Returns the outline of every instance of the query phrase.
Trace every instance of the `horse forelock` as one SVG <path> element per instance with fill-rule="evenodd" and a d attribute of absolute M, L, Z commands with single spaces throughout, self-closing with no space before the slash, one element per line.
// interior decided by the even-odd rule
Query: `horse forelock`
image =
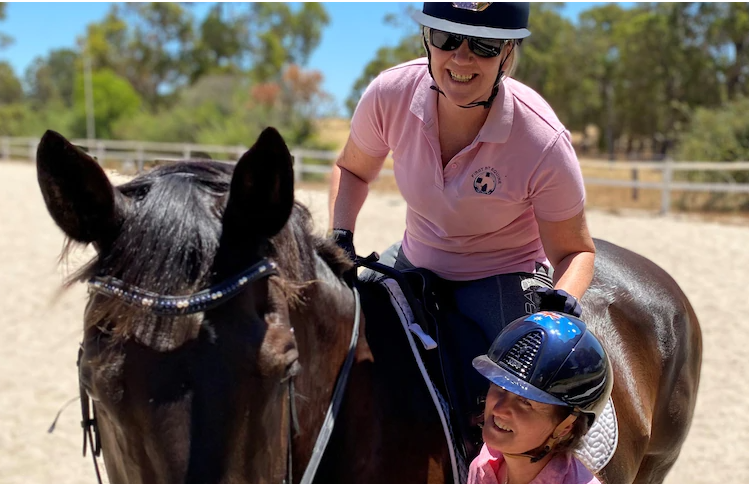
<path fill-rule="evenodd" d="M 101 247 L 98 256 L 76 277 L 81 281 L 96 275 L 117 277 L 130 284 L 160 293 L 178 295 L 207 282 L 211 263 L 217 249 L 220 232 L 221 197 L 229 190 L 230 174 L 217 163 L 180 163 L 157 169 L 118 187 L 126 200 L 125 215 L 118 236 L 107 246 Z"/>
<path fill-rule="evenodd" d="M 110 276 L 119 278 L 131 285 L 164 295 L 184 295 L 206 288 L 212 283 L 212 265 L 218 249 L 222 230 L 221 222 L 230 187 L 233 165 L 210 161 L 182 162 L 160 167 L 117 187 L 127 201 L 124 220 L 119 235 L 90 262 L 71 277 L 71 281 L 86 281 L 94 276 Z M 319 254 L 337 276 L 351 267 L 351 263 L 334 243 L 313 233 L 312 217 L 308 209 L 296 202 L 288 223 L 277 235 L 266 242 L 267 255 L 278 262 L 281 275 L 280 284 L 287 301 L 293 305 L 300 303 L 298 296 L 301 286 L 315 279 L 314 256 Z M 112 308 L 102 308 L 101 315 L 122 310 L 122 305 L 112 299 Z"/>

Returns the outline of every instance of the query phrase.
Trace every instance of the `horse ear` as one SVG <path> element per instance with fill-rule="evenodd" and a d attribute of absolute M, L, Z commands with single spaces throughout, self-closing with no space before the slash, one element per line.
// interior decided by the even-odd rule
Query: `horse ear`
<path fill-rule="evenodd" d="M 239 234 L 232 234 L 246 241 L 249 238 L 269 238 L 277 234 L 285 225 L 291 213 L 294 201 L 294 179 L 291 155 L 281 135 L 273 128 L 266 128 L 260 135 L 257 141 L 240 159 L 235 168 L 231 183 L 231 187 L 223 222 L 225 232 L 238 230 Z"/>
<path fill-rule="evenodd" d="M 104 171 L 95 160 L 71 143 L 58 133 L 48 130 L 43 136 L 37 149 L 37 178 L 47 209 L 56 223 L 68 237 L 83 243 L 102 242 L 112 238 L 119 225 L 117 193 L 109 181 Z"/>

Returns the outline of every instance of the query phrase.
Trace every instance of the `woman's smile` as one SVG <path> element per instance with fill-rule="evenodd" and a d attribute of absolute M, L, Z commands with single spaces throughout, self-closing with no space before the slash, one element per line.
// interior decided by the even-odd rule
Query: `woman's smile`
<path fill-rule="evenodd" d="M 478 75 L 473 73 L 467 74 L 460 74 L 448 69 L 448 72 L 452 80 L 461 83 L 467 83 L 474 79 Z"/>

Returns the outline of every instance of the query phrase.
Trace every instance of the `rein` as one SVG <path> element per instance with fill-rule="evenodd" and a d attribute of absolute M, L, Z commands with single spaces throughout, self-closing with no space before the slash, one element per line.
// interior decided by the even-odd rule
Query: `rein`
<path fill-rule="evenodd" d="M 244 287 L 263 278 L 278 274 L 276 263 L 263 259 L 246 270 L 231 278 L 207 289 L 187 296 L 165 296 L 130 285 L 116 278 L 96 276 L 91 279 L 88 284 L 90 293 L 101 293 L 161 316 L 187 315 L 205 311 L 217 307 L 238 295 Z M 361 306 L 359 294 L 356 288 L 352 288 L 355 301 L 355 312 L 351 337 L 347 354 L 336 382 L 331 401 L 300 484 L 311 484 L 318 468 L 330 439 L 345 391 L 349 375 L 353 362 L 360 331 L 360 320 Z M 78 352 L 79 384 L 82 418 L 81 424 L 83 431 L 83 457 L 90 446 L 98 483 L 103 484 L 97 459 L 101 453 L 101 443 L 95 409 L 80 377 L 80 364 L 83 353 L 82 347 Z M 292 440 L 299 432 L 299 425 L 295 403 L 295 393 L 292 375 L 282 382 L 288 382 L 289 416 L 289 426 L 287 452 L 287 475 L 282 484 L 292 484 Z"/>

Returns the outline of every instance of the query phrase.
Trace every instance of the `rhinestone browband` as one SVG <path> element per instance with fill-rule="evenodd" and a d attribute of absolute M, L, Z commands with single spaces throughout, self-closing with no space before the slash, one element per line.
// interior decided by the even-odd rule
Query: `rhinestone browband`
<path fill-rule="evenodd" d="M 95 276 L 88 282 L 89 292 L 98 292 L 118 299 L 132 306 L 136 306 L 161 316 L 182 315 L 193 314 L 211 309 L 220 305 L 237 295 L 246 285 L 265 277 L 277 274 L 277 264 L 264 259 L 246 270 L 230 279 L 204 290 L 190 295 L 178 296 L 165 296 L 132 286 L 116 278 Z"/>

